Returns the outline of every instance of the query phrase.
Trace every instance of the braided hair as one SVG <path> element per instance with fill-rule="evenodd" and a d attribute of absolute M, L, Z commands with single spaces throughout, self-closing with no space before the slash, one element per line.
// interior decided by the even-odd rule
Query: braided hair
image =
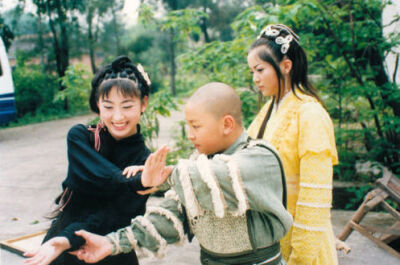
<path fill-rule="evenodd" d="M 111 64 L 105 66 L 96 73 L 92 81 L 91 86 L 92 87 L 89 102 L 91 110 L 99 114 L 99 109 L 97 104 L 101 96 L 102 98 L 107 97 L 112 88 L 115 87 L 124 96 L 133 96 L 142 99 L 146 96 L 148 96 L 150 91 L 149 84 L 143 75 L 127 56 L 120 56 L 114 60 Z"/>
<path fill-rule="evenodd" d="M 249 52 L 257 48 L 257 54 L 260 59 L 272 65 L 276 73 L 278 80 L 282 80 L 283 76 L 280 70 L 279 64 L 283 59 L 287 58 L 292 61 L 292 68 L 290 72 L 292 92 L 297 96 L 295 90 L 296 88 L 306 94 L 316 98 L 317 100 L 321 101 L 315 89 L 309 81 L 308 76 L 308 64 L 305 52 L 300 45 L 298 36 L 293 31 L 293 30 L 286 26 L 281 24 L 277 24 L 273 25 L 269 25 L 263 30 L 258 38 L 251 46 Z M 273 98 L 275 103 L 280 99 L 282 91 L 281 86 L 281 82 L 278 82 L 278 96 Z"/>

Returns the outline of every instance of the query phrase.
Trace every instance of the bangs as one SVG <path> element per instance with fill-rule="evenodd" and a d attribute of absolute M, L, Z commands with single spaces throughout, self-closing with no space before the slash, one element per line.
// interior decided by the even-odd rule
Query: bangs
<path fill-rule="evenodd" d="M 97 91 L 96 100 L 97 102 L 100 98 L 104 99 L 107 98 L 112 88 L 116 88 L 119 93 L 124 97 L 136 97 L 140 99 L 141 99 L 141 93 L 136 82 L 130 79 L 126 78 L 120 78 L 118 79 L 111 79 L 103 81 L 98 90 Z"/>

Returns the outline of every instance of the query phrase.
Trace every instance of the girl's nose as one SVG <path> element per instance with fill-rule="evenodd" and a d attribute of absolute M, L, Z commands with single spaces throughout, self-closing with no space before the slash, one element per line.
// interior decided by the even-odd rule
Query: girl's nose
<path fill-rule="evenodd" d="M 114 121 L 118 121 L 123 120 L 124 117 L 121 111 L 122 110 L 116 109 L 113 115 L 113 119 Z"/>
<path fill-rule="evenodd" d="M 253 75 L 253 81 L 254 83 L 258 83 L 259 82 L 259 78 L 257 74 L 255 72 Z"/>

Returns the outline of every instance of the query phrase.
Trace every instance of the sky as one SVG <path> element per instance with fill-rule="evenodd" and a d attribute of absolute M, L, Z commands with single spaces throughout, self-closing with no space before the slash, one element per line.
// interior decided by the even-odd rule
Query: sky
<path fill-rule="evenodd" d="M 123 17 L 123 21 L 129 26 L 136 24 L 138 16 L 138 9 L 140 5 L 140 0 L 125 0 L 125 4 L 123 10 L 122 9 Z M 18 0 L 0 0 L 0 12 L 3 12 L 14 7 L 18 2 Z M 35 7 L 32 2 L 31 0 L 25 0 L 26 5 L 25 10 L 28 11 L 33 12 L 35 11 Z"/>

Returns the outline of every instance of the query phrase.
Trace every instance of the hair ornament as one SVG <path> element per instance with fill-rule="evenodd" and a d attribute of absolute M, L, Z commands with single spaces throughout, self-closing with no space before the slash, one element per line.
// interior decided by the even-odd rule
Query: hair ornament
<path fill-rule="evenodd" d="M 281 45 L 281 50 L 282 54 L 286 54 L 288 50 L 290 47 L 290 43 L 293 39 L 293 37 L 292 35 L 288 35 L 285 37 L 280 36 L 275 39 L 275 42 L 279 45 Z"/>
<path fill-rule="evenodd" d="M 146 71 L 145 73 L 143 66 L 140 64 L 138 64 L 137 67 L 138 70 L 146 82 L 149 87 L 151 85 L 151 81 L 147 73 Z"/>
<path fill-rule="evenodd" d="M 280 31 L 276 29 L 273 29 L 271 25 L 269 25 L 265 27 L 261 32 L 258 38 L 262 37 L 264 35 L 274 37 L 278 36 L 280 33 Z"/>

